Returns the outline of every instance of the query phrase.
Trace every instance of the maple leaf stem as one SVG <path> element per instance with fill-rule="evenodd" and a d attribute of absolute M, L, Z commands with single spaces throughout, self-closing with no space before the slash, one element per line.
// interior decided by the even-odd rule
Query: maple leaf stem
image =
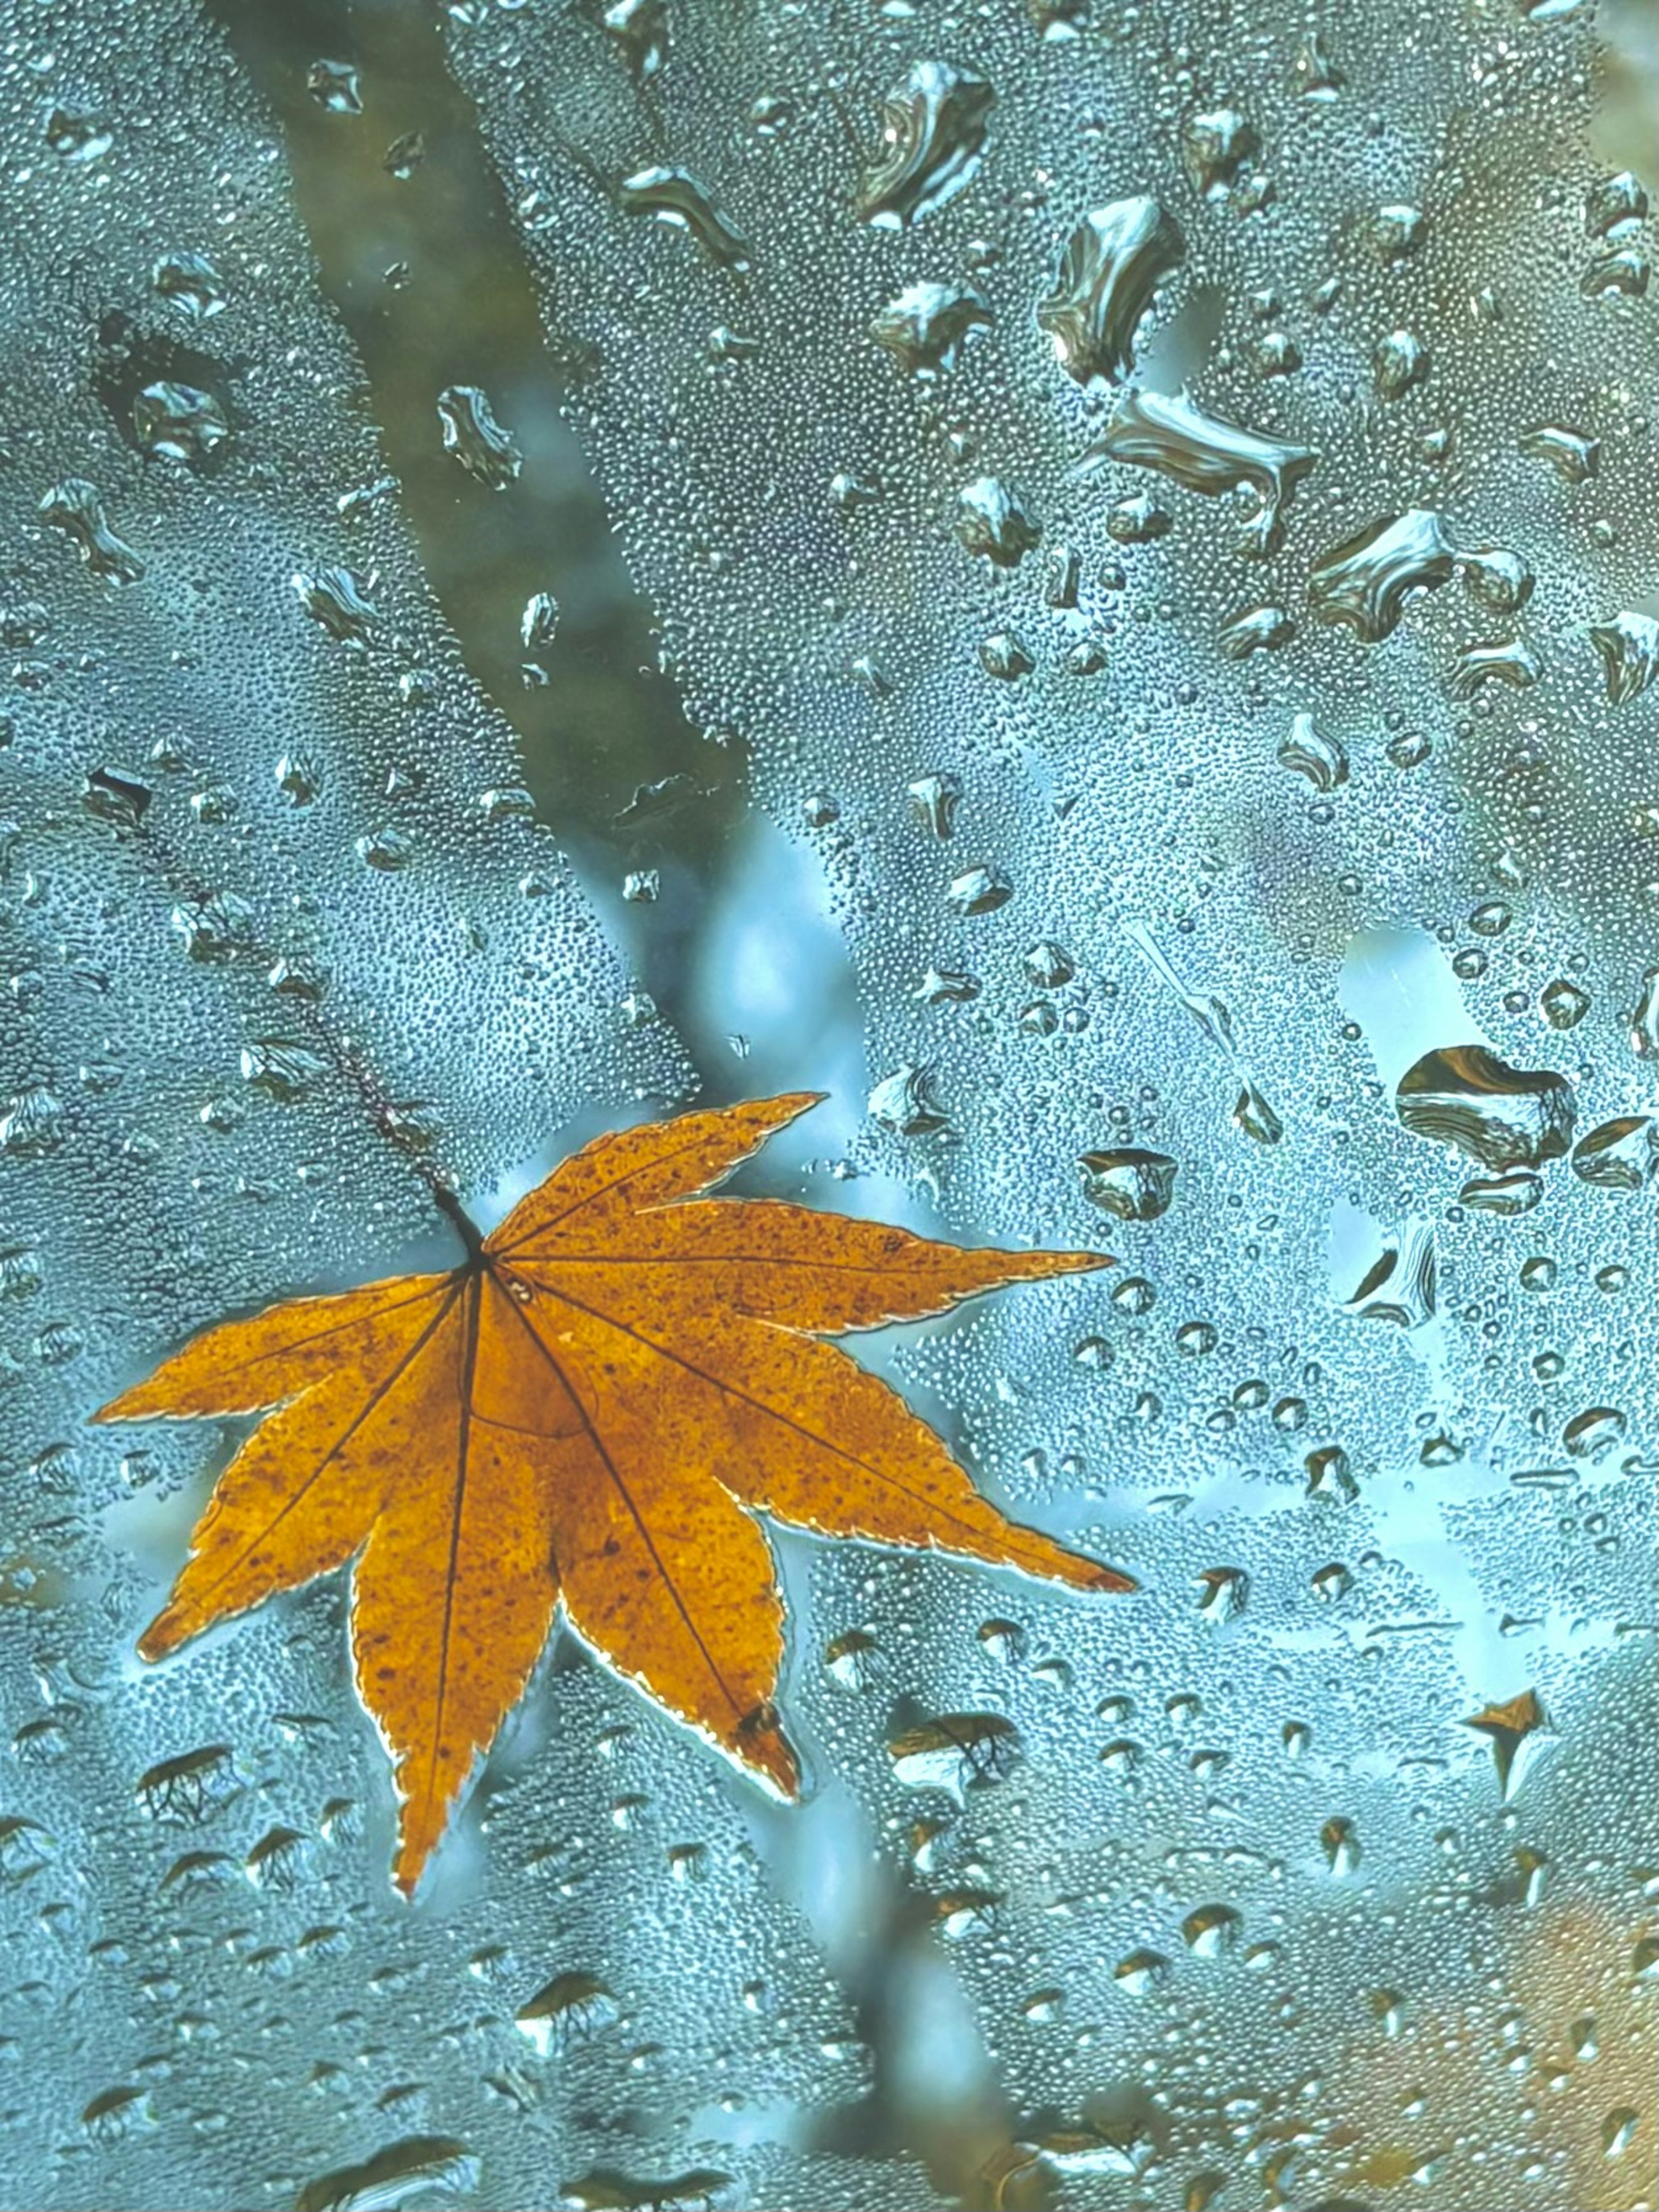
<path fill-rule="evenodd" d="M 477 1260 L 483 1252 L 484 1242 L 483 1234 L 465 1211 L 455 1194 L 434 1175 L 428 1178 L 434 1200 L 439 1210 L 453 1225 L 462 1240 L 470 1260 Z"/>

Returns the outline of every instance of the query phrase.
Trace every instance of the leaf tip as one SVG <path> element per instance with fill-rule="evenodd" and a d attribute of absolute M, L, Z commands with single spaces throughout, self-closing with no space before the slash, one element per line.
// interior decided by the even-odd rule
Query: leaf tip
<path fill-rule="evenodd" d="M 784 1800 L 791 1803 L 798 1802 L 801 1795 L 801 1778 L 799 1760 L 787 1739 L 775 1723 L 742 1729 L 736 1747 L 739 1756 L 752 1771 L 767 1780 Z"/>
<path fill-rule="evenodd" d="M 1041 1255 L 1048 1261 L 1054 1273 L 1070 1273 L 1096 1271 L 1117 1265 L 1115 1255 L 1107 1253 L 1074 1250 L 1044 1254 Z"/>
<path fill-rule="evenodd" d="M 779 1112 L 783 1123 L 797 1118 L 826 1101 L 831 1096 L 828 1091 L 811 1090 L 780 1094 L 766 1103 Z"/>
<path fill-rule="evenodd" d="M 120 1393 L 92 1412 L 87 1418 L 93 1425 L 106 1425 L 135 1418 L 129 1409 L 133 1401 L 140 1400 L 144 1385 L 138 1385 Z"/>
<path fill-rule="evenodd" d="M 141 1635 L 137 1646 L 140 1656 L 150 1662 L 155 1662 L 171 1655 L 188 1637 L 191 1632 L 177 1609 L 170 1606 L 161 1612 Z"/>

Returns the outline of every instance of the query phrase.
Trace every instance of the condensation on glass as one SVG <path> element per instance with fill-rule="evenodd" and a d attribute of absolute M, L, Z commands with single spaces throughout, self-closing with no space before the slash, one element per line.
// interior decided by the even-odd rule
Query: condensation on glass
<path fill-rule="evenodd" d="M 1632 2212 L 1655 2201 L 1653 1075 L 1653 325 L 1647 192 L 1589 149 L 1593 27 L 1571 6 L 1310 16 L 1206 6 L 1169 23 L 1097 0 L 853 9 L 678 0 L 451 6 L 445 33 L 520 224 L 580 434 L 692 720 L 751 745 L 757 802 L 826 884 L 860 986 L 870 1113 L 842 1172 L 885 1180 L 945 1233 L 1107 1248 L 1115 1270 L 1006 1300 L 901 1352 L 904 1383 L 1000 1499 L 1136 1575 L 1141 1595 L 1092 1602 L 952 1563 L 792 1541 L 790 1699 L 816 1794 L 786 1814 L 622 1684 L 558 1646 L 412 1911 L 388 1890 L 386 1762 L 349 1692 L 333 1582 L 148 1674 L 131 1649 L 220 1440 L 165 1430 L 125 1457 L 84 1414 L 193 1326 L 276 1294 L 380 1272 L 433 1222 L 421 1161 L 487 1185 L 569 1121 L 684 1096 L 687 1070 L 519 796 L 524 771 L 427 600 L 343 340 L 319 301 L 271 131 L 185 0 L 156 0 L 136 46 L 125 8 L 7 3 L 0 52 L 5 370 L 0 884 L 10 1006 L 0 1100 L 0 1269 L 7 1382 L 0 2096 L 9 2203 L 793 2206 L 1414 2203 L 1437 2212 Z M 509 486 L 521 459 L 483 365 L 445 397 L 441 434 L 474 477 Z"/>

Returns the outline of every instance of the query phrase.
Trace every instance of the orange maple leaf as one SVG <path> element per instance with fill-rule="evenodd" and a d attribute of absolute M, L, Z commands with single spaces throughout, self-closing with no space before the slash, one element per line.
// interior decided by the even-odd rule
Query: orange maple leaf
<path fill-rule="evenodd" d="M 819 1097 L 809 1092 L 704 1111 L 603 1137 L 563 1163 L 454 1269 L 286 1304 L 210 1329 L 94 1417 L 104 1421 L 269 1413 L 222 1475 L 167 1603 L 139 1642 L 157 1660 L 210 1625 L 356 1559 L 351 1624 L 356 1681 L 394 1759 L 402 1816 L 393 1879 L 412 1893 L 467 1777 L 525 1687 L 562 1600 L 568 1623 L 616 1668 L 790 1796 L 799 1767 L 772 1707 L 783 1651 L 783 1611 L 757 1510 L 806 1529 L 969 1555 L 1092 1589 L 1132 1589 L 1130 1578 L 1006 1519 L 892 1389 L 821 1337 L 935 1314 L 997 1285 L 1110 1264 L 1101 1254 L 964 1250 L 883 1225 L 781 1203 L 698 1198 Z"/>

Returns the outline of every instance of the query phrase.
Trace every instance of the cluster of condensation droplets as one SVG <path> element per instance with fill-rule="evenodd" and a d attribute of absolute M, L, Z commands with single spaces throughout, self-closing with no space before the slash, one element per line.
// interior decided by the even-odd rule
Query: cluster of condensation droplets
<path fill-rule="evenodd" d="M 1143 1595 L 1091 1607 L 928 1566 L 812 1562 L 813 1723 L 872 1813 L 884 1877 L 935 1926 L 968 2035 L 1014 2117 L 990 2186 L 1052 2183 L 1067 2201 L 1359 2200 L 1401 2185 L 1434 2208 L 1644 2201 L 1638 2014 L 1655 1968 L 1639 1866 L 1651 1864 L 1653 957 L 1653 305 L 1647 193 L 1586 150 L 1590 30 L 1572 9 L 1525 9 L 1502 27 L 1394 4 L 1317 33 L 1266 8 L 1189 11 L 1177 50 L 1146 21 L 1079 0 L 966 13 L 892 9 L 851 26 L 763 4 L 739 17 L 669 2 L 607 11 L 453 10 L 449 47 L 518 204 L 559 350 L 599 365 L 568 399 L 694 720 L 751 742 L 763 802 L 827 880 L 859 975 L 869 1066 L 867 1139 L 852 1165 L 908 1184 L 920 1218 L 970 1233 L 1112 1248 L 1116 1270 L 1004 1304 L 908 1356 L 994 1490 L 1138 1575 Z"/>

